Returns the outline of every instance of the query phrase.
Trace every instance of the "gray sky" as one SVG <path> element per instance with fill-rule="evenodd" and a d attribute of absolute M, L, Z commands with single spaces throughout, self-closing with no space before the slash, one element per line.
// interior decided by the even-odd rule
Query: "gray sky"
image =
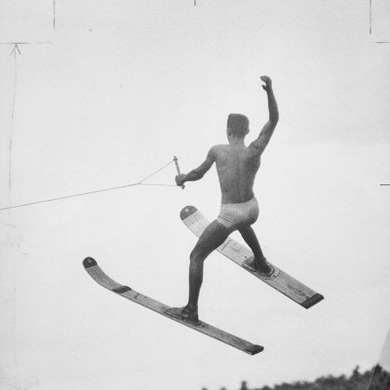
<path fill-rule="evenodd" d="M 1 191 L 1 207 L 29 202 L 135 183 L 178 156 L 183 173 L 201 164 L 212 144 L 224 143 L 226 118 L 231 111 L 249 115 L 252 141 L 267 119 L 267 101 L 258 76 L 266 74 L 272 77 L 281 118 L 271 143 L 265 153 L 255 189 L 261 207 L 260 217 L 255 226 L 268 260 L 324 295 L 326 300 L 306 311 L 216 253 L 207 260 L 199 314 L 204 321 L 266 347 L 264 353 L 251 357 L 190 330 L 119 297 L 93 283 L 80 264 L 85 256 L 93 256 L 112 278 L 169 305 L 183 305 L 187 298 L 188 255 L 196 240 L 178 218 L 182 206 L 195 204 L 210 220 L 218 215 L 220 197 L 214 169 L 201 181 L 180 188 L 135 186 L 127 189 L 0 212 L 1 239 L 0 304 L 3 309 L 0 330 L 0 382 L 4 388 L 70 389 L 127 389 L 162 390 L 238 388 L 241 379 L 256 387 L 287 381 L 313 379 L 321 375 L 350 373 L 357 364 L 368 370 L 378 361 L 390 326 L 389 300 L 390 190 L 379 183 L 390 183 L 389 118 L 389 45 L 373 43 L 390 40 L 388 2 L 374 0 L 370 36 L 368 1 L 197 1 L 196 8 L 191 1 L 56 1 L 56 27 L 53 31 L 53 1 L 0 1 L 0 42 L 53 42 L 49 44 L 19 45 L 22 55 L 10 56 L 13 45 L 0 45 L 0 124 L 1 188 L 8 189 L 9 141 L 12 134 L 11 192 Z M 171 165 L 149 182 L 173 184 L 175 165 Z"/>

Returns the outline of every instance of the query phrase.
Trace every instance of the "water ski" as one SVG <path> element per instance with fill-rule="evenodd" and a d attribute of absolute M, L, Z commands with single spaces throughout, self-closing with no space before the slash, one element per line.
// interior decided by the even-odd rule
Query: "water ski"
<path fill-rule="evenodd" d="M 254 355 L 264 350 L 262 346 L 253 344 L 236 336 L 201 321 L 197 324 L 194 324 L 169 315 L 165 311 L 170 307 L 144 295 L 135 291 L 129 287 L 118 283 L 105 274 L 94 259 L 88 256 L 83 262 L 83 266 L 90 276 L 99 284 L 109 290 L 119 295 L 156 312 L 179 323 L 204 334 L 220 341 L 249 354 Z"/>
<path fill-rule="evenodd" d="M 229 237 L 217 250 L 231 260 L 286 296 L 305 308 L 309 308 L 324 299 L 322 295 L 317 293 L 297 280 L 287 274 L 270 263 L 274 271 L 270 276 L 265 276 L 250 269 L 246 265 L 249 259 L 253 258 L 253 254 L 250 249 L 241 244 Z M 181 210 L 180 217 L 186 225 L 198 238 L 209 224 L 209 221 L 193 206 L 186 206 Z"/>

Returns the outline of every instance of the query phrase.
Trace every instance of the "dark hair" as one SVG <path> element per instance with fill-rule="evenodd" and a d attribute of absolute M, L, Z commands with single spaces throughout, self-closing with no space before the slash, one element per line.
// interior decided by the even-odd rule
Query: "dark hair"
<path fill-rule="evenodd" d="M 245 137 L 245 136 L 249 131 L 249 119 L 245 116 L 241 114 L 233 114 L 233 113 L 228 116 L 227 125 L 231 135 L 238 137 Z"/>

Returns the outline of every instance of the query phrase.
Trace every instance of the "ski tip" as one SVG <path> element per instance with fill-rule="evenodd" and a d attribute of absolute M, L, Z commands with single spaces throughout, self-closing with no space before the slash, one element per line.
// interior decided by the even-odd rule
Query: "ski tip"
<path fill-rule="evenodd" d="M 251 346 L 246 348 L 245 351 L 247 353 L 251 355 L 254 355 L 259 353 L 263 351 L 264 349 L 264 347 L 259 345 L 251 345 Z"/>
<path fill-rule="evenodd" d="M 197 209 L 197 208 L 189 205 L 183 208 L 180 213 L 180 218 L 183 220 L 191 215 L 198 210 Z"/>
<path fill-rule="evenodd" d="M 97 264 L 97 263 L 93 258 L 89 257 L 88 257 L 84 259 L 83 264 L 84 268 L 90 268 L 88 267 L 96 266 Z"/>
<path fill-rule="evenodd" d="M 304 302 L 302 304 L 303 307 L 307 309 L 311 308 L 313 306 L 324 299 L 324 296 L 320 294 L 316 293 L 316 294 L 309 298 Z"/>

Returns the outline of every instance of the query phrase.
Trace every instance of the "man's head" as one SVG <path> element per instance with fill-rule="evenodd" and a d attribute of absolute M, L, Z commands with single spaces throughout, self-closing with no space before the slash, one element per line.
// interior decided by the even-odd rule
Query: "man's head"
<path fill-rule="evenodd" d="M 233 113 L 228 116 L 227 125 L 227 132 L 228 136 L 238 137 L 239 138 L 243 138 L 248 134 L 249 130 L 249 119 L 245 116 L 241 114 L 235 114 Z"/>

